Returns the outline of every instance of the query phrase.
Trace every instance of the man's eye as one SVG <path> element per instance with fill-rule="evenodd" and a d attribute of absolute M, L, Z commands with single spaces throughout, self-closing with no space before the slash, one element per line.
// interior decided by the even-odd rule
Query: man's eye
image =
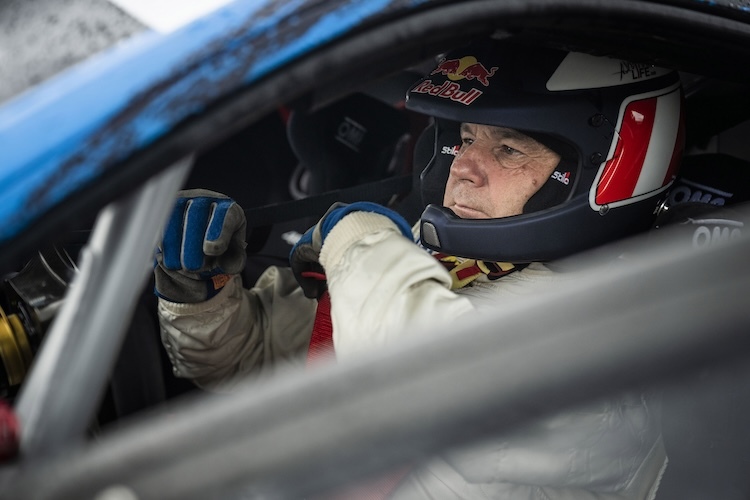
<path fill-rule="evenodd" d="M 473 143 L 473 139 L 468 137 L 462 137 L 461 140 L 462 145 L 470 145 Z"/>
<path fill-rule="evenodd" d="M 521 168 L 527 161 L 525 154 L 522 152 L 509 146 L 503 145 L 495 150 L 496 159 L 504 168 L 511 169 Z"/>

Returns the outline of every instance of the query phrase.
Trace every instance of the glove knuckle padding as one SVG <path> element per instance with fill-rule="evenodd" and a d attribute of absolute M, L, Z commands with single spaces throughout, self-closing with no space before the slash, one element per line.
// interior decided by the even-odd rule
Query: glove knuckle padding
<path fill-rule="evenodd" d="M 165 268 L 171 270 L 178 270 L 182 268 L 182 246 L 184 219 L 184 212 L 188 200 L 184 199 L 178 199 L 165 228 L 164 235 L 161 246 L 162 263 Z"/>
<path fill-rule="evenodd" d="M 233 231 L 226 216 L 231 203 L 227 203 L 224 199 L 212 203 L 210 209 L 211 210 L 207 226 L 203 243 L 203 250 L 206 255 L 221 255 L 226 249 L 232 236 Z"/>
<path fill-rule="evenodd" d="M 222 272 L 232 274 L 239 273 L 244 267 L 246 260 L 246 219 L 243 211 L 235 202 L 222 200 L 217 203 L 204 242 L 204 250 L 207 255 L 215 257 L 214 263 Z"/>
<path fill-rule="evenodd" d="M 182 259 L 183 268 L 190 271 L 200 271 L 204 266 L 204 255 L 203 251 L 205 235 L 212 203 L 209 198 L 195 198 L 188 201 L 185 212 L 185 219 L 183 229 Z"/>
<path fill-rule="evenodd" d="M 230 200 L 215 200 L 213 204 L 203 244 L 204 254 L 217 256 L 223 254 L 228 248 L 234 237 L 240 230 L 244 228 L 245 222 L 244 214 L 237 204 Z"/>

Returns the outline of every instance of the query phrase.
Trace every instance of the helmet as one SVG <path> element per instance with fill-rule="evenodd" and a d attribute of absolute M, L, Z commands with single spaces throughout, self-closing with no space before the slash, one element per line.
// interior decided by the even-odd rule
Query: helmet
<path fill-rule="evenodd" d="M 408 90 L 406 108 L 435 117 L 431 154 L 421 175 L 422 197 L 428 205 L 421 217 L 421 239 L 426 247 L 456 256 L 517 263 L 554 260 L 650 228 L 656 208 L 676 175 L 684 143 L 683 97 L 678 73 L 670 70 L 611 58 L 527 45 L 512 41 L 486 39 L 447 53 L 432 71 Z M 506 127 L 523 132 L 560 154 L 561 159 L 554 173 L 525 205 L 523 214 L 496 219 L 462 219 L 440 204 L 451 162 L 461 144 L 457 126 L 463 122 Z"/>

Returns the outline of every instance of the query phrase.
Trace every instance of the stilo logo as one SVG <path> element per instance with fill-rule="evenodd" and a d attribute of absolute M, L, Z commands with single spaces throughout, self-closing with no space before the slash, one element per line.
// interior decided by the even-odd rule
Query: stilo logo
<path fill-rule="evenodd" d="M 495 73 L 499 67 L 492 67 L 489 70 L 473 56 L 466 56 L 458 59 L 443 59 L 431 73 L 431 75 L 440 74 L 447 76 L 451 81 L 455 81 L 463 79 L 472 80 L 476 80 L 486 87 L 489 86 L 489 80 Z"/>
<path fill-rule="evenodd" d="M 453 146 L 443 146 L 441 150 L 441 154 L 448 155 L 457 156 L 460 149 L 460 145 L 457 145 Z"/>
<path fill-rule="evenodd" d="M 567 186 L 570 182 L 570 172 L 565 172 L 564 174 L 558 171 L 555 171 L 551 177 L 552 178 L 558 181 Z"/>

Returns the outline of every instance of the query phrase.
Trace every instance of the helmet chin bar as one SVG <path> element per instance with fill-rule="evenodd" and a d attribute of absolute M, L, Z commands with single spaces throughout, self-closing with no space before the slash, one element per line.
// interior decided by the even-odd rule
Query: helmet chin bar
<path fill-rule="evenodd" d="M 653 203 L 636 203 L 610 210 L 604 215 L 591 209 L 585 197 L 579 196 L 564 204 L 544 211 L 497 219 L 461 219 L 449 209 L 436 205 L 428 205 L 421 216 L 420 229 L 422 244 L 427 248 L 447 254 L 490 261 L 502 261 L 516 263 L 541 262 L 556 260 L 609 242 L 623 236 L 623 228 L 626 234 L 633 234 L 649 227 L 641 221 L 649 221 L 654 209 Z"/>

